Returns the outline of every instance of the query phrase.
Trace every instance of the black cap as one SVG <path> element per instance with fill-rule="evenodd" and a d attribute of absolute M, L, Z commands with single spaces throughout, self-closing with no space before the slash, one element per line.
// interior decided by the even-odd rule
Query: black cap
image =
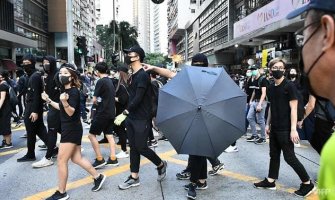
<path fill-rule="evenodd" d="M 60 68 L 67 68 L 67 69 L 77 73 L 77 69 L 73 64 L 67 63 L 63 63 L 65 64 L 62 64 Z"/>
<path fill-rule="evenodd" d="M 139 46 L 134 46 L 129 49 L 123 49 L 123 52 L 127 54 L 131 52 L 134 52 L 138 54 L 140 58 L 140 62 L 144 62 L 143 61 L 145 57 L 145 53 L 143 49 Z"/>
<path fill-rule="evenodd" d="M 293 11 L 287 15 L 287 19 L 291 19 L 296 17 L 302 14 L 307 11 L 311 10 L 312 9 L 320 10 L 335 13 L 335 1 L 333 0 L 310 0 L 310 2 L 308 4 L 301 7 Z"/>
<path fill-rule="evenodd" d="M 199 66 L 208 67 L 208 60 L 206 56 L 207 55 L 201 54 L 203 53 L 199 53 L 195 55 L 192 58 L 192 60 L 191 65 L 194 66 Z"/>

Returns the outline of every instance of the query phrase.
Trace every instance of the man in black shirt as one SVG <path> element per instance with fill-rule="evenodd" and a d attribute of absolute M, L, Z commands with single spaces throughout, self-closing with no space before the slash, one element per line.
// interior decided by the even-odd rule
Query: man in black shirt
<path fill-rule="evenodd" d="M 119 189 L 127 189 L 131 187 L 140 185 L 138 176 L 140 164 L 140 156 L 143 155 L 157 166 L 158 174 L 157 180 L 161 181 L 165 178 L 167 163 L 166 161 L 162 161 L 154 151 L 148 147 L 147 141 L 150 129 L 152 107 L 151 102 L 151 92 L 152 92 L 149 74 L 146 73 L 142 67 L 142 63 L 146 54 L 140 46 L 136 46 L 129 49 L 125 49 L 125 63 L 131 67 L 132 72 L 132 76 L 130 77 L 128 90 L 129 94 L 129 104 L 127 109 L 120 115 L 116 119 L 116 124 L 121 124 L 119 119 L 127 115 L 126 126 L 130 149 L 130 166 L 131 174 L 125 182 L 119 185 Z"/>
<path fill-rule="evenodd" d="M 248 138 L 247 139 L 248 142 L 254 142 L 257 144 L 262 144 L 266 142 L 265 135 L 265 112 L 267 104 L 266 97 L 266 89 L 268 85 L 268 82 L 265 76 L 261 76 L 260 69 L 255 65 L 251 66 L 252 74 L 255 78 L 253 85 L 254 86 L 254 90 L 250 99 L 250 108 L 248 112 L 247 118 L 249 122 L 251 128 L 252 136 Z M 259 138 L 257 133 L 256 126 L 257 122 L 258 123 L 261 129 L 261 137 Z"/>
<path fill-rule="evenodd" d="M 302 182 L 299 190 L 295 191 L 296 195 L 304 197 L 310 194 L 315 189 L 313 184 L 310 180 L 310 178 L 305 169 L 298 159 L 296 158 L 294 150 L 294 143 L 299 142 L 299 136 L 297 130 L 297 118 L 298 113 L 297 110 L 298 104 L 297 89 L 292 81 L 287 80 L 284 76 L 286 66 L 283 60 L 279 59 L 274 59 L 268 64 L 272 72 L 275 82 L 268 87 L 268 96 L 270 103 L 270 109 L 267 124 L 267 130 L 270 136 L 270 162 L 268 178 L 265 178 L 262 182 L 254 183 L 254 187 L 259 188 L 272 189 L 272 190 L 276 189 L 275 180 L 278 179 L 279 173 L 281 151 L 283 151 L 284 159 L 294 170 L 299 176 Z"/>
<path fill-rule="evenodd" d="M 41 73 L 36 70 L 35 67 L 36 61 L 34 56 L 29 54 L 23 58 L 23 67 L 28 76 L 27 92 L 26 101 L 27 104 L 25 109 L 24 120 L 26 128 L 27 134 L 27 146 L 28 150 L 26 155 L 21 158 L 17 159 L 18 162 L 35 161 L 36 159 L 35 155 L 35 151 L 36 135 L 38 135 L 41 140 L 47 145 L 47 133 L 46 128 L 43 122 L 43 101 L 41 97 L 42 89 L 42 82 Z"/>
<path fill-rule="evenodd" d="M 93 103 L 97 106 L 95 115 L 94 115 L 88 136 L 91 142 L 93 148 L 96 154 L 96 158 L 94 163 L 91 165 L 95 168 L 99 168 L 107 164 L 108 165 L 116 166 L 119 165 L 118 161 L 115 155 L 115 142 L 113 136 L 113 130 L 115 114 L 115 89 L 112 80 L 108 76 L 108 67 L 106 63 L 101 62 L 96 65 L 95 69 L 97 75 L 100 79 L 97 81 L 93 97 Z M 103 132 L 108 141 L 110 148 L 110 155 L 106 163 L 101 153 L 99 146 L 98 140 L 96 139 L 96 135 L 99 135 Z"/>
<path fill-rule="evenodd" d="M 48 166 L 53 165 L 52 156 L 58 153 L 58 148 L 56 148 L 57 137 L 57 133 L 61 133 L 60 111 L 51 106 L 49 106 L 48 116 L 47 117 L 48 131 L 47 135 L 48 139 L 46 156 L 44 157 L 38 162 L 32 164 L 32 167 L 36 168 L 40 168 Z M 45 56 L 43 59 L 43 66 L 44 72 L 48 75 L 44 80 L 44 91 L 49 97 L 53 102 L 59 103 L 60 93 L 60 85 L 58 81 L 58 72 L 56 64 L 56 59 L 52 56 Z"/>

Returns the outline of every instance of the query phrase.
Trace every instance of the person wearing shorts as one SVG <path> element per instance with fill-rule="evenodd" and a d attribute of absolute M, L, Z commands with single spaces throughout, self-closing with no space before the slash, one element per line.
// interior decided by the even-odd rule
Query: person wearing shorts
<path fill-rule="evenodd" d="M 59 74 L 59 80 L 61 84 L 61 90 L 60 101 L 59 103 L 52 101 L 46 93 L 42 93 L 42 99 L 46 101 L 51 106 L 60 111 L 61 131 L 61 138 L 59 147 L 59 151 L 57 159 L 58 163 L 58 177 L 59 181 L 58 190 L 46 200 L 64 200 L 69 199 L 69 195 L 66 192 L 66 186 L 68 175 L 68 161 L 70 160 L 84 169 L 94 178 L 94 186 L 91 190 L 95 192 L 100 190 L 106 178 L 106 176 L 102 174 L 98 174 L 96 170 L 89 161 L 82 157 L 81 152 L 81 143 L 83 132 L 82 125 L 80 119 L 80 94 L 79 89 L 80 85 L 75 67 L 71 64 L 66 63 L 61 66 Z"/>
<path fill-rule="evenodd" d="M 93 104 L 97 105 L 96 113 L 92 121 L 89 133 L 89 138 L 96 155 L 96 158 L 93 164 L 92 164 L 94 168 L 100 168 L 106 165 L 117 166 L 119 165 L 118 161 L 115 155 L 115 143 L 113 135 L 113 130 L 115 114 L 115 90 L 113 82 L 108 76 L 108 67 L 106 63 L 100 62 L 95 66 L 96 73 L 100 79 L 97 81 L 93 97 Z M 106 162 L 100 151 L 99 143 L 96 136 L 101 134 L 103 132 L 108 141 L 110 149 L 110 155 Z"/>

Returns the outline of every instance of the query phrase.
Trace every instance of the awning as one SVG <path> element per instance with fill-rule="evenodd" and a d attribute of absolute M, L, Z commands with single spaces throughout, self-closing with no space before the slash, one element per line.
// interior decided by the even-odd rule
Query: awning
<path fill-rule="evenodd" d="M 38 46 L 37 41 L 35 40 L 30 39 L 13 33 L 1 30 L 0 31 L 0 40 L 4 40 L 13 44 L 12 46 L 15 48 L 25 48 L 23 47 L 37 48 Z"/>
<path fill-rule="evenodd" d="M 5 69 L 9 71 L 15 71 L 17 68 L 16 64 L 14 63 L 15 62 L 9 59 L 2 59 L 1 62 L 4 68 Z"/>

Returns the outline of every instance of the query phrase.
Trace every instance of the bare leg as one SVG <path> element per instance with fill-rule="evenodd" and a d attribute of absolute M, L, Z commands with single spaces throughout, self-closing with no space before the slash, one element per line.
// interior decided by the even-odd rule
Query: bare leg
<path fill-rule="evenodd" d="M 96 137 L 97 136 L 93 134 L 89 134 L 88 139 L 89 137 L 92 146 L 95 152 L 96 156 L 96 158 L 101 158 L 102 156 L 100 149 L 100 147 L 98 141 Z"/>
<path fill-rule="evenodd" d="M 108 141 L 110 148 L 110 153 L 111 155 L 109 156 L 113 156 L 115 159 L 115 149 L 116 147 L 113 135 L 106 135 L 106 137 Z"/>
<path fill-rule="evenodd" d="M 59 190 L 62 194 L 63 193 L 66 191 L 66 185 L 68 177 L 68 162 L 72 155 L 75 149 L 75 146 L 77 145 L 70 143 L 61 143 L 59 146 L 58 159 L 57 157 L 58 164 L 58 168 Z"/>
<path fill-rule="evenodd" d="M 82 157 L 81 152 L 81 146 L 76 146 L 74 152 L 74 153 L 71 158 L 72 162 L 78 165 L 84 169 L 95 178 L 98 178 L 99 176 L 98 172 L 95 169 L 88 160 Z"/>

